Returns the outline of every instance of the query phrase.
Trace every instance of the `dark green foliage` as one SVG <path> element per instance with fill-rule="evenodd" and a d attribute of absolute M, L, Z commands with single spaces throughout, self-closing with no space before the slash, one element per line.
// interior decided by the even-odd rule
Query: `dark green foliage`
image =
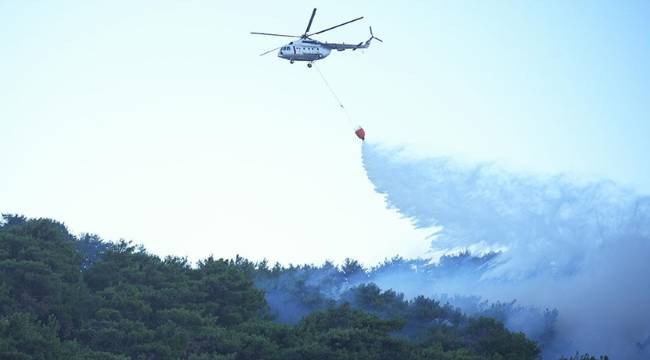
<path fill-rule="evenodd" d="M 60 340 L 58 336 L 58 326 L 53 318 L 44 324 L 37 320 L 36 316 L 26 313 L 14 313 L 0 318 L 0 349 L 3 358 L 14 359 L 28 359 L 35 358 L 46 359 L 50 358 L 53 359 L 61 356 L 62 349 Z"/>
<path fill-rule="evenodd" d="M 470 319 L 469 326 L 465 330 L 468 347 L 483 355 L 500 355 L 503 359 L 512 360 L 533 358 L 540 353 L 537 345 L 527 340 L 523 334 L 519 333 L 512 333 L 507 330 L 502 323 L 490 318 L 481 317 L 477 319 Z"/>
<path fill-rule="evenodd" d="M 575 355 L 568 358 L 564 357 L 563 357 L 559 360 L 609 360 L 609 357 L 605 355 L 603 356 L 595 357 L 588 354 L 582 354 L 576 353 Z"/>
<path fill-rule="evenodd" d="M 450 360 L 505 359 L 537 359 L 539 352 L 536 345 L 522 335 L 508 332 L 499 321 L 485 318 L 468 318 L 457 310 L 425 297 L 406 300 L 402 294 L 380 290 L 376 285 L 349 286 L 352 279 L 365 277 L 366 273 L 357 261 L 347 260 L 341 270 L 329 263 L 318 269 L 309 266 L 284 268 L 252 263 L 240 257 L 233 260 L 207 258 L 192 267 L 185 258 L 170 257 L 162 259 L 124 241 L 114 244 L 102 242 L 97 236 L 83 235 L 80 240 L 70 235 L 63 224 L 44 219 L 29 220 L 19 216 L 4 216 L 0 230 L 0 358 L 5 359 L 272 359 L 446 359 Z M 254 281 L 276 294 L 286 291 L 292 296 L 274 299 L 289 307 L 294 306 L 299 315 L 294 326 L 273 321 L 263 291 L 256 288 Z M 338 286 L 343 300 L 337 303 L 321 293 L 318 284 Z M 284 281 L 289 273 L 292 281 Z"/>
<path fill-rule="evenodd" d="M 47 322 L 52 315 L 57 319 L 63 338 L 69 338 L 73 328 L 78 327 L 85 314 L 86 303 L 89 299 L 79 266 L 81 258 L 75 247 L 75 239 L 68 232 L 63 224 L 44 219 L 28 220 L 13 216 L 4 216 L 5 223 L 0 230 L 0 307 L 3 315 L 18 312 L 25 312 L 34 314 L 40 322 Z"/>
<path fill-rule="evenodd" d="M 391 332 L 399 329 L 402 325 L 400 320 L 387 321 L 357 310 L 353 310 L 348 304 L 320 312 L 316 312 L 302 320 L 297 326 L 298 333 L 311 342 L 302 345 L 302 354 L 309 353 L 317 358 L 332 359 L 393 359 L 411 357 L 412 349 L 409 345 L 390 336 Z"/>
<path fill-rule="evenodd" d="M 82 255 L 83 259 L 81 265 L 83 270 L 87 269 L 104 255 L 107 250 L 109 249 L 109 245 L 101 241 L 98 235 L 91 234 L 82 234 L 76 243 L 78 252 Z"/>

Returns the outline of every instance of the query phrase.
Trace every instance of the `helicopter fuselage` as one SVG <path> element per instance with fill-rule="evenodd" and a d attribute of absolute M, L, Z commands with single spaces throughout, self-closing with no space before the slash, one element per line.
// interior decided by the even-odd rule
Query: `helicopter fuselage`
<path fill-rule="evenodd" d="M 288 60 L 292 62 L 297 61 L 304 61 L 313 62 L 324 58 L 330 55 L 331 49 L 321 42 L 310 40 L 304 40 L 300 40 L 294 41 L 280 48 L 278 52 L 278 57 Z"/>

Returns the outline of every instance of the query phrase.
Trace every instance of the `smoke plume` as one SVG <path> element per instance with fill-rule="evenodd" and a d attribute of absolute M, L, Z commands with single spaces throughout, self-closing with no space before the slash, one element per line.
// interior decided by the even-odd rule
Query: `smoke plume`
<path fill-rule="evenodd" d="M 545 357 L 550 359 L 580 351 L 609 355 L 617 359 L 650 359 L 650 229 L 650 197 L 638 195 L 610 181 L 579 183 L 564 176 L 537 177 L 512 174 L 491 164 L 465 165 L 444 157 L 421 159 L 406 156 L 402 151 L 365 143 L 363 150 L 363 162 L 369 178 L 378 192 L 385 195 L 386 204 L 412 220 L 418 228 L 432 228 L 431 243 L 433 252 L 448 253 L 468 250 L 477 255 L 498 252 L 484 266 L 464 272 L 460 271 L 427 283 L 422 282 L 416 270 L 375 280 L 380 286 L 411 294 L 418 291 L 425 295 L 460 299 L 475 296 L 494 302 L 515 303 L 541 308 L 555 309 L 536 319 L 552 318 L 554 336 L 545 346 Z M 523 310 L 519 317 L 511 316 L 503 321 L 514 330 L 520 330 L 539 339 L 541 322 L 528 320 Z"/>

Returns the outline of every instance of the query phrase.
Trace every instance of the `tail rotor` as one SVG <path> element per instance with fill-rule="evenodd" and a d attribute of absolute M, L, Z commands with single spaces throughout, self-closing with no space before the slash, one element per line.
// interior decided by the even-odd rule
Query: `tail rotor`
<path fill-rule="evenodd" d="M 384 41 L 379 38 L 375 37 L 372 30 L 372 29 L 371 25 L 369 28 L 371 36 L 371 38 L 367 41 L 369 41 L 373 39 L 377 39 L 375 40 L 382 42 Z"/>
<path fill-rule="evenodd" d="M 351 49 L 354 51 L 361 48 L 362 49 L 368 48 L 372 40 L 375 39 L 378 41 L 382 42 L 384 41 L 374 36 L 372 29 L 372 27 L 369 27 L 371 37 L 366 41 L 365 42 L 361 42 Z"/>

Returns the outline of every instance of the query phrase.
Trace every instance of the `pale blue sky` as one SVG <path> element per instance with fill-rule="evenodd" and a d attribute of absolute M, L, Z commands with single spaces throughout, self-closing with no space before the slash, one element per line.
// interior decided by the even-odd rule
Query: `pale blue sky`
<path fill-rule="evenodd" d="M 567 173 L 582 179 L 609 178 L 644 193 L 650 193 L 650 118 L 650 1 L 444 1 L 412 3 L 377 1 L 338 2 L 124 1 L 0 1 L 0 151 L 3 155 L 0 180 L 0 211 L 57 218 L 77 232 L 93 231 L 108 239 L 127 238 L 141 243 L 156 253 L 187 255 L 194 259 L 213 253 L 219 256 L 241 255 L 287 262 L 307 262 L 356 257 L 370 264 L 397 253 L 407 256 L 422 255 L 427 247 L 426 231 L 412 229 L 409 222 L 386 208 L 361 169 L 360 144 L 314 69 L 258 53 L 284 44 L 283 38 L 249 36 L 250 31 L 301 33 L 313 7 L 319 8 L 313 27 L 318 30 L 361 15 L 366 19 L 320 36 L 319 40 L 357 42 L 368 38 L 368 24 L 383 41 L 364 51 L 336 53 L 318 64 L 348 109 L 352 119 L 366 128 L 369 141 L 406 148 L 421 156 L 449 155 L 472 161 L 493 161 L 520 172 L 540 174 Z"/>

